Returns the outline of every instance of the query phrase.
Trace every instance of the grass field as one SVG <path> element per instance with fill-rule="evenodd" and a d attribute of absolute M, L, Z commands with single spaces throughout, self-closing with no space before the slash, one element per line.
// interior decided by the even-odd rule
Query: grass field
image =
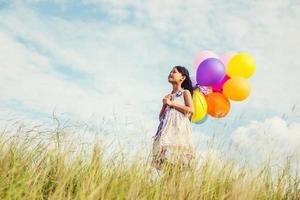
<path fill-rule="evenodd" d="M 3 130 L 0 139 L 0 199 L 90 199 L 193 199 L 294 199 L 300 199 L 300 178 L 298 174 L 292 175 L 290 164 L 288 159 L 284 166 L 274 173 L 271 169 L 271 165 L 267 162 L 258 169 L 253 169 L 247 166 L 240 166 L 232 159 L 223 160 L 222 164 L 214 162 L 213 158 L 208 155 L 202 163 L 196 160 L 189 170 L 180 171 L 178 167 L 165 166 L 165 170 L 158 176 L 154 169 L 150 167 L 149 157 L 138 155 L 128 164 L 125 157 L 118 151 L 105 158 L 105 146 L 100 142 L 95 141 L 94 146 L 78 148 L 74 152 L 74 146 L 66 144 L 58 129 L 42 132 L 35 129 L 27 130 L 19 128 L 14 134 Z M 86 148 L 92 149 L 89 152 Z"/>

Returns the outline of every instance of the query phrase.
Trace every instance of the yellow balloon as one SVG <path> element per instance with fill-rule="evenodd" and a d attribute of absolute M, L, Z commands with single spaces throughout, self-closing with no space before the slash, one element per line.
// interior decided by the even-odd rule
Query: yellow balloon
<path fill-rule="evenodd" d="M 250 54 L 242 53 L 238 53 L 229 61 L 228 66 L 226 70 L 226 74 L 231 77 L 240 76 L 245 77 L 243 78 L 248 78 L 252 76 L 256 70 L 256 64 L 254 59 Z"/>
<path fill-rule="evenodd" d="M 192 123 L 193 122 L 197 122 L 203 119 L 205 116 L 207 112 L 207 104 L 206 100 L 204 96 L 199 90 L 200 89 L 195 89 L 193 92 L 193 98 L 194 108 L 194 112 L 191 118 Z"/>
<path fill-rule="evenodd" d="M 245 99 L 249 96 L 251 89 L 250 83 L 249 83 L 248 79 L 247 79 L 243 77 L 233 77 L 228 80 L 227 80 L 223 86 L 223 92 L 224 96 L 232 100 L 237 101 L 241 101 Z"/>

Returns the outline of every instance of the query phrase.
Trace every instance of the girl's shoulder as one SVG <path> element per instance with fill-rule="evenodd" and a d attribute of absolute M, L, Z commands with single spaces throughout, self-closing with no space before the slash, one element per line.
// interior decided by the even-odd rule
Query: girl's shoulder
<path fill-rule="evenodd" d="M 182 95 L 185 101 L 189 100 L 193 98 L 191 92 L 187 89 L 186 88 L 183 92 L 183 95 Z"/>
<path fill-rule="evenodd" d="M 187 89 L 184 89 L 183 92 L 185 95 L 189 95 L 190 94 L 191 96 L 191 92 Z"/>

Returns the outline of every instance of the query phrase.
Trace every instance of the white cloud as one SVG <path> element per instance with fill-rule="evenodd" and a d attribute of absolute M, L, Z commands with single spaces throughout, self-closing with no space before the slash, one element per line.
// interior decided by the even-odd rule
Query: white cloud
<path fill-rule="evenodd" d="M 115 106 L 118 110 L 118 115 L 131 115 L 140 116 L 145 103 L 150 103 L 155 99 L 155 95 L 163 90 L 150 86 L 155 84 L 154 80 L 158 80 L 156 76 L 148 77 L 158 72 L 159 66 L 159 61 L 170 54 L 163 45 L 154 45 L 156 39 L 151 36 L 152 33 L 142 30 L 137 30 L 132 27 L 125 25 L 117 27 L 109 27 L 93 22 L 87 22 L 75 21 L 71 23 L 65 20 L 53 18 L 49 19 L 44 18 L 26 7 L 20 7 L 12 15 L 12 11 L 4 12 L 1 25 L 3 46 L 2 59 L 7 65 L 3 67 L 6 73 L 2 73 L 5 96 L 19 100 L 30 107 L 50 113 L 55 105 L 59 105 L 57 109 L 63 112 L 76 113 L 77 117 L 82 116 L 82 119 L 88 119 L 91 114 L 100 115 L 110 115 Z M 72 68 L 78 69 L 91 75 L 92 79 L 86 87 L 74 83 L 67 82 L 51 69 L 57 62 Z M 15 41 L 14 37 L 23 37 L 28 43 L 43 49 L 35 51 L 34 48 L 27 48 Z M 157 48 L 155 59 L 150 58 L 149 51 L 154 52 Z M 25 89 L 16 84 L 19 80 Z M 151 40 L 143 40 L 144 36 Z M 136 113 L 131 112 L 134 108 Z"/>
<path fill-rule="evenodd" d="M 233 144 L 236 145 L 237 149 L 241 154 L 238 156 L 245 157 L 254 163 L 260 163 L 266 161 L 271 155 L 271 160 L 273 163 L 282 164 L 288 156 L 294 161 L 300 158 L 300 123 L 294 122 L 290 124 L 286 122 L 286 121 L 279 117 L 275 116 L 275 117 L 268 119 L 264 121 L 251 121 L 248 125 L 240 127 L 233 132 L 232 137 Z"/>

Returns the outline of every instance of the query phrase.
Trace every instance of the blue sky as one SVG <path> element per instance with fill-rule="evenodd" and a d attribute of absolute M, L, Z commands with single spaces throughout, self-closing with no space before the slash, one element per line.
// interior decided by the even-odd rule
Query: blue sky
<path fill-rule="evenodd" d="M 88 123 L 95 130 L 101 125 L 104 118 L 108 121 L 115 136 L 135 148 L 137 138 L 149 145 L 158 125 L 158 118 L 162 97 L 171 91 L 171 86 L 167 81 L 167 75 L 174 65 L 184 65 L 194 74 L 192 64 L 197 53 L 203 50 L 211 50 L 220 55 L 230 51 L 238 51 L 250 53 L 255 57 L 257 64 L 257 71 L 250 79 L 252 89 L 250 97 L 242 102 L 233 102 L 230 114 L 224 120 L 211 118 L 201 126 L 193 124 L 194 140 L 198 145 L 199 152 L 206 153 L 206 142 L 215 135 L 242 148 L 247 154 L 256 155 L 258 150 L 251 148 L 258 143 L 261 147 L 261 154 L 277 149 L 280 157 L 300 147 L 299 125 L 299 75 L 300 63 L 298 59 L 300 51 L 300 4 L 296 1 L 225 1 L 221 0 L 209 1 L 129 1 L 100 1 L 95 0 L 75 1 L 42 1 L 0 1 L 0 114 L 3 124 L 5 119 L 16 118 L 26 121 L 44 122 L 49 120 L 54 110 L 62 120 L 67 119 Z M 277 148 L 279 140 L 283 142 L 283 150 Z M 215 151 L 218 156 L 221 151 L 216 148 Z M 261 142 L 257 143 L 257 138 L 261 138 Z M 265 128 L 269 134 L 265 136 Z M 282 130 L 280 135 L 276 130 Z"/>

